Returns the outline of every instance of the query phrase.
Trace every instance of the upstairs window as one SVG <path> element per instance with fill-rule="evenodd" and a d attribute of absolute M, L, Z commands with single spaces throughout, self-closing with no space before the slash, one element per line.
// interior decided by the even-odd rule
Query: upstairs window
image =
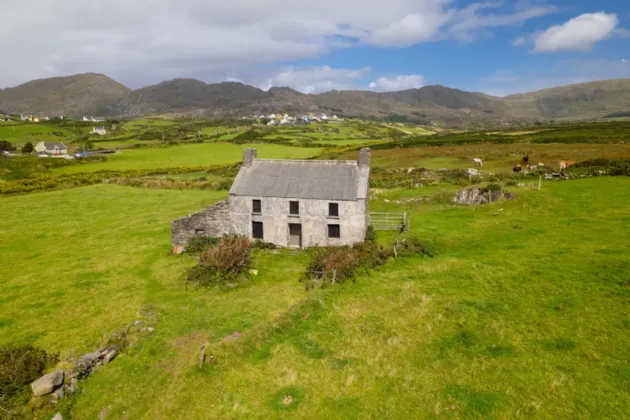
<path fill-rule="evenodd" d="M 329 203 L 328 216 L 333 217 L 338 217 L 339 215 L 339 204 L 337 203 Z"/>
<path fill-rule="evenodd" d="M 330 224 L 332 225 L 328 225 L 328 238 L 335 238 L 339 239 L 340 237 L 340 225 L 336 224 Z"/>
<path fill-rule="evenodd" d="M 299 215 L 299 202 L 297 201 L 290 201 L 290 207 L 289 211 L 290 215 Z"/>
<path fill-rule="evenodd" d="M 258 214 L 262 213 L 262 211 L 261 200 L 254 199 L 252 202 L 253 213 Z"/>

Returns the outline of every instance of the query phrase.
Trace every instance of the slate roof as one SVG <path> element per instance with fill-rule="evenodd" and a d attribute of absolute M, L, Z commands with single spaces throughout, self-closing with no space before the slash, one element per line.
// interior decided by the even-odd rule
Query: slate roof
<path fill-rule="evenodd" d="M 55 147 L 59 149 L 67 149 L 67 148 L 63 143 L 59 142 L 43 142 L 45 147 L 47 150 L 51 150 L 55 148 Z"/>
<path fill-rule="evenodd" d="M 360 198 L 364 198 L 367 193 L 367 178 L 369 174 L 369 168 L 360 169 L 355 161 L 296 160 L 254 159 L 251 166 L 241 168 L 230 190 L 230 194 L 239 196 L 270 197 L 354 201 Z"/>

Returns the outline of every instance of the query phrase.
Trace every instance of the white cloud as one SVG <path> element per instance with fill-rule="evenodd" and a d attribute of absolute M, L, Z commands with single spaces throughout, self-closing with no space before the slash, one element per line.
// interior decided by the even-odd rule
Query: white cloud
<path fill-rule="evenodd" d="M 485 3 L 474 3 L 465 8 L 455 12 L 454 19 L 456 21 L 449 29 L 449 34 L 458 39 L 465 41 L 472 41 L 477 31 L 487 28 L 493 28 L 518 25 L 523 23 L 528 20 L 554 13 L 560 10 L 556 7 L 551 5 L 524 7 L 527 2 L 517 4 L 515 13 L 503 14 L 490 13 L 482 14 L 478 12 L 487 9 L 492 9 L 502 4 L 487 2 Z"/>
<path fill-rule="evenodd" d="M 147 0 L 143 1 L 111 0 L 103 2 L 67 0 L 4 1 L 0 15 L 0 57 L 10 57 L 11 66 L 5 66 L 0 74 L 0 86 L 7 86 L 35 78 L 91 71 L 106 73 L 133 87 L 176 77 L 193 77 L 212 82 L 231 72 L 262 64 L 322 56 L 334 48 L 344 48 L 358 44 L 399 47 L 440 39 L 473 39 L 475 34 L 498 26 L 517 25 L 525 21 L 554 11 L 553 7 L 521 6 L 505 8 L 497 3 L 482 3 L 458 9 L 453 0 L 391 0 L 383 5 L 372 5 L 363 0 L 321 0 L 316 3 L 287 0 L 240 0 L 236 2 L 213 0 Z"/>
<path fill-rule="evenodd" d="M 617 28 L 614 32 L 614 36 L 621 38 L 630 38 L 630 30 L 621 28 Z"/>
<path fill-rule="evenodd" d="M 261 75 L 246 79 L 246 82 L 257 86 L 264 90 L 267 90 L 272 87 L 290 87 L 304 93 L 318 93 L 333 90 L 342 90 L 358 88 L 360 80 L 367 76 L 371 69 L 368 66 L 360 69 L 348 69 L 334 68 L 327 66 L 301 68 L 291 67 L 281 69 L 271 74 L 264 76 Z"/>
<path fill-rule="evenodd" d="M 421 88 L 424 84 L 424 77 L 420 75 L 399 75 L 392 77 L 381 77 L 373 81 L 369 85 L 370 89 L 383 92 L 390 91 L 396 91 L 415 88 Z"/>
<path fill-rule="evenodd" d="M 561 25 L 552 26 L 537 36 L 534 42 L 535 46 L 533 51 L 540 52 L 551 52 L 575 50 L 578 51 L 590 51 L 595 43 L 610 37 L 614 31 L 619 22 L 616 14 L 608 14 L 604 12 L 583 14 L 566 22 Z"/>
<path fill-rule="evenodd" d="M 522 46 L 527 44 L 528 42 L 527 38 L 524 36 L 520 36 L 512 42 L 512 45 L 515 46 Z"/>

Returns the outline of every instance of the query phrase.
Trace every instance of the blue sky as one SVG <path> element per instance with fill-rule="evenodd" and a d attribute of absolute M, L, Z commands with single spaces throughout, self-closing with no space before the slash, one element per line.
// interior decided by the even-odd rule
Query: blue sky
<path fill-rule="evenodd" d="M 320 0 L 316 2 L 296 2 L 292 0 L 240 0 L 232 3 L 214 0 L 162 0 L 91 2 L 33 0 L 5 4 L 0 19 L 0 55 L 11 58 L 12 66 L 0 71 L 0 88 L 16 85 L 31 79 L 88 72 L 105 73 L 130 87 L 135 88 L 178 77 L 190 77 L 210 82 L 236 80 L 266 89 L 274 85 L 289 86 L 308 93 L 337 89 L 397 90 L 434 84 L 501 95 L 585 81 L 630 77 L 630 1 L 613 0 L 543 1 L 533 0 L 505 1 L 395 0 L 384 2 L 357 0 Z"/>

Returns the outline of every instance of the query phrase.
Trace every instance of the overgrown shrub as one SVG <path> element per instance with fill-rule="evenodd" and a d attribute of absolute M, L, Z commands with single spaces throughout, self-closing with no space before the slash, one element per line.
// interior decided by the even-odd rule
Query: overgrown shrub
<path fill-rule="evenodd" d="M 191 239 L 185 249 L 185 254 L 199 254 L 214 245 L 219 241 L 219 238 L 206 236 L 196 236 Z"/>
<path fill-rule="evenodd" d="M 396 248 L 396 255 L 403 258 L 408 257 L 428 257 L 433 258 L 437 254 L 435 246 L 429 242 L 421 239 L 414 235 L 409 235 L 397 241 Z"/>
<path fill-rule="evenodd" d="M 223 284 L 236 280 L 240 274 L 250 266 L 251 262 L 250 258 L 251 254 L 252 245 L 249 239 L 243 236 L 224 236 L 213 246 L 201 252 L 197 265 L 189 269 L 187 277 L 189 281 L 195 282 L 203 286 Z"/>
<path fill-rule="evenodd" d="M 502 186 L 499 184 L 494 183 L 490 183 L 482 190 L 487 191 L 500 191 L 502 190 Z"/>
<path fill-rule="evenodd" d="M 252 245 L 253 248 L 256 249 L 260 250 L 264 250 L 268 249 L 273 250 L 278 248 L 275 244 L 259 240 L 255 240 Z"/>
<path fill-rule="evenodd" d="M 383 264 L 392 256 L 392 252 L 383 248 L 378 246 L 375 242 L 364 242 L 354 244 L 353 246 L 321 247 L 314 248 L 310 250 L 310 260 L 300 281 L 305 281 L 307 284 L 307 289 L 314 285 L 314 280 L 321 280 L 323 287 L 329 282 L 337 282 L 341 283 L 354 278 L 358 271 L 371 269 Z"/>
<path fill-rule="evenodd" d="M 368 242 L 376 242 L 376 232 L 373 226 L 372 225 L 368 225 L 366 232 L 365 241 Z"/>
<path fill-rule="evenodd" d="M 568 172 L 585 173 L 585 174 L 596 175 L 605 174 L 613 176 L 630 176 L 630 159 L 613 159 L 597 158 L 576 163 L 567 169 Z"/>
<path fill-rule="evenodd" d="M 25 346 L 0 346 L 0 403 L 4 406 L 11 406 L 11 399 L 23 390 L 32 382 L 42 376 L 47 366 L 53 365 L 58 362 L 58 354 L 49 355 L 46 351 L 27 345 Z"/>

